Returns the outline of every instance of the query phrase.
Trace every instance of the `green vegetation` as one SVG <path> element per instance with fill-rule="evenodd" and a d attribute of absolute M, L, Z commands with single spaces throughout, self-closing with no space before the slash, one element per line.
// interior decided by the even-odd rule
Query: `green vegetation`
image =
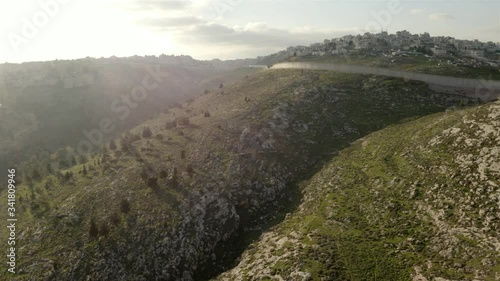
<path fill-rule="evenodd" d="M 498 140 L 499 125 L 495 120 L 500 115 L 500 103 L 495 103 L 466 109 L 431 115 L 403 124 L 391 126 L 354 142 L 350 147 L 344 150 L 311 179 L 303 184 L 304 201 L 298 209 L 243 256 L 242 264 L 221 276 L 220 280 L 228 280 L 246 271 L 249 280 L 257 280 L 278 275 L 286 279 L 294 272 L 302 272 L 310 276 L 310 280 L 407 280 L 420 273 L 430 280 L 437 277 L 454 280 L 471 280 L 479 277 L 482 281 L 498 279 L 500 259 L 494 245 L 498 238 L 499 222 L 497 218 L 498 211 L 493 194 L 499 190 L 500 170 L 481 177 L 481 170 L 472 163 L 461 162 L 465 155 L 482 155 L 476 159 L 491 167 L 498 160 L 492 160 L 499 145 L 488 141 L 493 133 Z M 281 241 L 285 239 L 292 242 L 293 247 L 284 251 L 268 241 Z M 470 139 L 478 140 L 476 144 L 469 144 Z M 486 226 L 484 221 L 494 219 Z M 270 249 L 272 255 L 264 255 Z"/>
<path fill-rule="evenodd" d="M 239 254 L 252 231 L 277 219 L 281 202 L 289 202 L 299 180 L 306 174 L 313 174 L 342 149 L 361 137 L 388 126 L 475 101 L 433 92 L 425 84 L 378 77 L 340 74 L 327 72 L 283 70 L 249 74 L 238 83 L 218 82 L 196 99 L 172 106 L 156 116 L 119 130 L 95 152 L 65 160 L 74 148 L 65 145 L 52 153 L 47 152 L 24 163 L 21 167 L 29 172 L 18 185 L 19 207 L 19 228 L 24 230 L 20 240 L 19 280 L 82 279 L 104 280 L 114 278 L 179 280 L 185 273 L 203 280 L 212 277 Z M 312 232 L 316 229 L 318 237 L 303 241 L 307 252 L 318 240 L 338 249 L 331 252 L 340 258 L 336 262 L 311 248 L 311 255 L 318 255 L 318 260 L 305 256 L 301 266 L 317 276 L 323 276 L 334 272 L 346 278 L 380 278 L 383 267 L 388 269 L 387 276 L 399 277 L 408 275 L 408 261 L 398 258 L 383 242 L 374 240 L 374 235 L 384 229 L 390 231 L 385 234 L 394 246 L 399 240 L 399 216 L 405 220 L 414 218 L 415 214 L 405 214 L 407 205 L 400 197 L 394 197 L 389 209 L 383 209 L 384 219 L 371 226 L 371 217 L 358 214 L 371 214 L 369 183 L 363 183 L 363 179 L 371 177 L 384 181 L 389 179 L 387 172 L 396 167 L 410 171 L 412 166 L 400 156 L 384 155 L 384 165 L 375 165 L 375 160 L 345 157 L 342 163 L 347 166 L 349 158 L 357 161 L 344 169 L 349 172 L 340 182 L 353 185 L 361 184 L 359 188 L 333 194 L 322 194 L 318 211 L 296 218 L 297 232 Z M 327 210 L 336 199 L 340 203 L 337 212 L 343 224 L 354 223 L 347 233 L 328 227 L 329 217 Z M 276 272 L 285 272 L 294 263 L 285 260 L 273 267 Z M 295 243 L 283 243 L 286 250 L 275 251 L 282 254 L 289 252 L 294 248 Z M 58 167 L 46 169 L 48 159 L 60 162 Z M 366 163 L 374 166 L 360 173 Z M 416 225 L 407 232 L 422 231 Z M 5 219 L 5 213 L 0 213 L 0 219 Z M 381 194 L 391 194 L 381 189 Z"/>

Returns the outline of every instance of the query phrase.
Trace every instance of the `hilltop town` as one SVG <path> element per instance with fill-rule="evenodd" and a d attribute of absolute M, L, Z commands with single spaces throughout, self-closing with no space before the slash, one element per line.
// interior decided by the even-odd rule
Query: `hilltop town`
<path fill-rule="evenodd" d="M 329 39 L 325 39 L 323 43 L 316 43 L 309 46 L 293 46 L 275 54 L 276 57 L 299 56 L 315 56 L 320 57 L 334 55 L 345 55 L 358 54 L 384 56 L 388 57 L 412 55 L 422 55 L 443 58 L 457 58 L 462 59 L 462 63 L 477 66 L 492 66 L 497 67 L 500 62 L 500 43 L 488 42 L 482 42 L 478 40 L 464 40 L 458 39 L 448 36 L 432 36 L 428 33 L 418 34 L 412 34 L 404 29 L 393 34 L 383 31 L 377 34 L 368 33 L 355 35 L 347 35 L 340 38 Z"/>

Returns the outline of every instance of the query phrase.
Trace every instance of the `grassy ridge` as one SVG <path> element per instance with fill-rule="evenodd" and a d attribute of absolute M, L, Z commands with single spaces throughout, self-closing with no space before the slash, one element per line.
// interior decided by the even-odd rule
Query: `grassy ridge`
<path fill-rule="evenodd" d="M 296 212 L 250 247 L 237 267 L 220 276 L 218 280 L 289 280 L 300 276 L 310 280 L 409 280 L 416 275 L 431 280 L 438 277 L 454 280 L 497 280 L 500 270 L 500 261 L 497 250 L 499 222 L 497 218 L 498 206 L 495 202 L 500 180 L 500 172 L 495 165 L 495 154 L 498 149 L 498 121 L 499 103 L 432 115 L 404 124 L 392 126 L 363 138 L 344 150 L 308 182 L 303 182 L 304 201 Z M 476 164 L 460 162 L 464 155 L 480 155 L 479 151 L 492 153 L 481 158 L 487 163 L 487 172 L 482 176 Z M 471 139 L 477 140 L 476 144 L 470 144 Z"/>

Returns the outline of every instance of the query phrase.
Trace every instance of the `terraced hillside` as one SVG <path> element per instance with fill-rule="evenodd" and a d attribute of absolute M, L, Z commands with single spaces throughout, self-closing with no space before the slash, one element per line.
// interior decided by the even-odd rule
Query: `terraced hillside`
<path fill-rule="evenodd" d="M 444 110 L 448 107 L 475 103 L 460 97 L 436 93 L 422 83 L 370 76 L 350 75 L 316 71 L 281 70 L 264 72 L 250 76 L 231 86 L 222 85 L 191 102 L 164 112 L 158 117 L 138 126 L 106 146 L 98 153 L 85 156 L 83 162 L 49 174 L 24 180 L 19 186 L 18 223 L 19 280 L 206 280 L 225 270 L 227 263 L 237 257 L 249 234 L 262 229 L 266 223 L 279 218 L 282 207 L 290 204 L 298 190 L 297 183 L 315 173 L 323 164 L 353 141 L 390 125 Z M 295 226 L 321 227 L 312 213 Z M 386 216 L 397 213 L 404 207 L 394 203 Z M 311 204 L 312 193 L 305 193 L 305 200 Z M 379 170 L 380 182 L 387 177 Z M 358 208 L 370 208 L 369 203 Z M 6 229 L 2 229 L 0 235 L 6 235 Z M 393 224 L 394 220 L 379 223 Z M 360 159 L 361 164 L 370 163 Z M 6 220 L 2 211 L 0 218 Z"/>
<path fill-rule="evenodd" d="M 260 237 L 244 254 L 236 267 L 220 276 L 215 280 L 494 280 L 500 280 L 500 160 L 500 102 L 465 109 L 448 111 L 424 117 L 404 124 L 394 125 L 360 139 L 344 150 L 313 177 L 302 184 L 303 203 L 280 224 Z"/>

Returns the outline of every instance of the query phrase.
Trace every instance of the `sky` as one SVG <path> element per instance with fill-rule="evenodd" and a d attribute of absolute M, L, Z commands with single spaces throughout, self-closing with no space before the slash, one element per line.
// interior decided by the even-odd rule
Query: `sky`
<path fill-rule="evenodd" d="M 500 0 L 387 0 L 167 0 L 25 0 L 25 1 L 0 1 L 0 62 L 18 62 L 97 57 L 173 54 L 178 55 L 189 55 L 197 59 L 230 59 L 254 57 L 273 53 L 293 45 L 306 45 L 349 34 L 360 34 L 384 30 L 393 33 L 399 30 L 407 30 L 413 33 L 429 32 L 433 36 L 451 36 L 461 39 L 478 39 L 482 41 L 500 42 Z"/>

